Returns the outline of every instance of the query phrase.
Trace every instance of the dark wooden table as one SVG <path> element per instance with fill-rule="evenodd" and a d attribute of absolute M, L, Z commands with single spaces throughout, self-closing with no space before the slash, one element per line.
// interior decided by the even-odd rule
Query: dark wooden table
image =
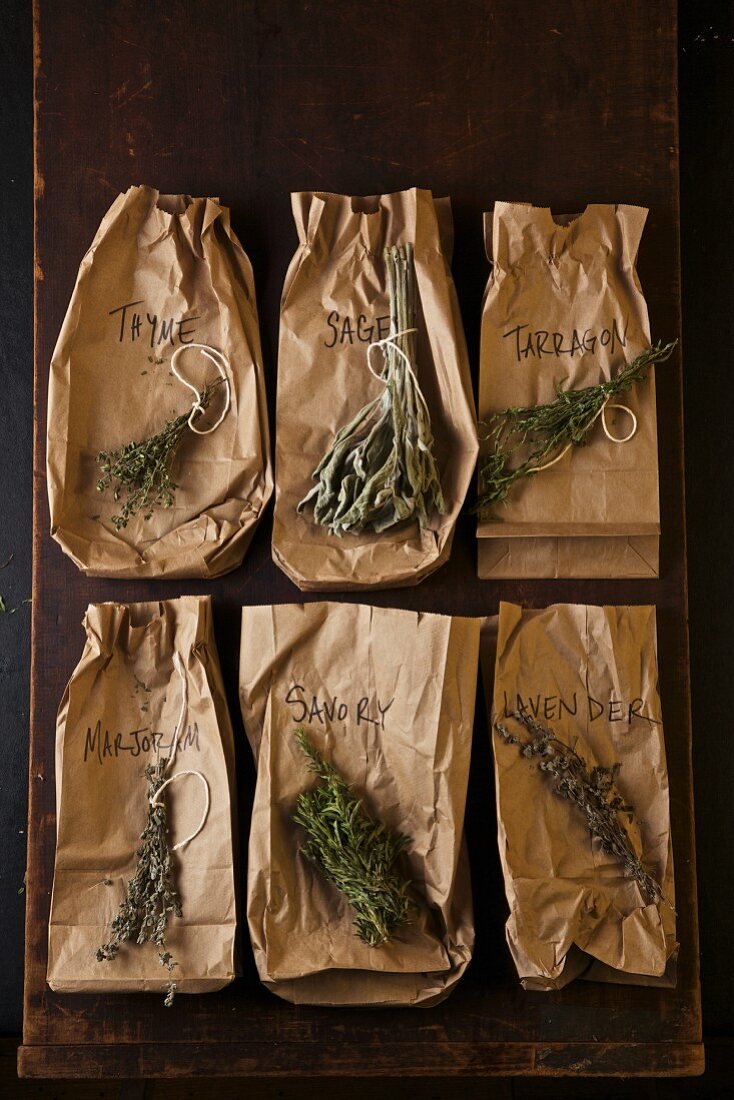
<path fill-rule="evenodd" d="M 270 562 L 270 516 L 262 523 L 243 568 L 217 582 L 112 582 L 84 579 L 49 538 L 44 456 L 48 364 L 81 258 L 112 198 L 133 182 L 219 198 L 233 210 L 233 222 L 255 266 L 272 414 L 280 287 L 295 241 L 287 193 L 304 188 L 372 194 L 418 185 L 452 196 L 456 228 L 455 272 L 473 364 L 477 363 L 480 302 L 487 273 L 480 216 L 496 198 L 529 200 L 562 211 L 577 211 L 590 201 L 625 201 L 651 208 L 638 265 L 656 338 L 670 339 L 680 330 L 675 3 L 671 1 L 486 0 L 455 5 L 439 0 L 322 0 L 115 2 L 37 0 L 36 401 L 33 646 L 25 1009 L 19 1072 L 29 1076 L 289 1075 L 690 1074 L 702 1070 L 691 771 L 680 360 L 657 372 L 663 538 L 659 581 L 478 582 L 472 520 L 462 519 L 451 561 L 418 588 L 374 594 L 372 603 L 475 615 L 495 612 L 500 597 L 536 606 L 556 601 L 657 604 L 661 687 L 668 750 L 681 953 L 678 986 L 671 991 L 578 982 L 556 994 L 527 994 L 519 988 L 504 941 L 505 904 L 497 854 L 491 763 L 483 700 L 479 700 L 467 826 L 473 872 L 478 938 L 475 960 L 456 992 L 437 1009 L 381 1012 L 320 1010 L 286 1005 L 260 987 L 244 936 L 245 975 L 222 993 L 179 999 L 168 1013 L 154 996 L 58 996 L 45 985 L 46 943 L 55 833 L 53 770 L 55 713 L 64 685 L 82 649 L 81 617 L 88 602 L 212 591 L 218 640 L 237 737 L 241 843 L 245 851 L 254 776 L 239 717 L 236 686 L 240 606 L 245 603 L 294 601 L 303 597 Z"/>

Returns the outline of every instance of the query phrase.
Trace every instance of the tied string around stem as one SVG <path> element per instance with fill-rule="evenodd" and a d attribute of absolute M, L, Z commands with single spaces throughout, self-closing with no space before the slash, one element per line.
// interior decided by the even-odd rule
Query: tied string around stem
<path fill-rule="evenodd" d="M 150 799 L 151 809 L 161 804 L 160 800 L 163 790 L 178 779 L 188 776 L 193 776 L 199 779 L 204 788 L 205 802 L 200 820 L 196 828 L 187 836 L 172 847 L 170 851 L 174 852 L 183 848 L 199 835 L 205 824 L 210 808 L 210 790 L 208 782 L 204 775 L 198 770 L 185 769 L 165 778 Z M 180 678 L 182 695 L 181 707 L 173 738 L 171 754 L 164 762 L 163 769 L 164 774 L 171 765 L 177 752 L 180 735 L 188 707 L 188 683 L 184 666 L 179 654 L 175 652 L 173 659 L 173 664 Z"/>
<path fill-rule="evenodd" d="M 367 349 L 367 366 L 371 374 L 384 385 L 388 385 L 387 372 L 387 362 L 384 363 L 381 370 L 376 370 L 372 363 L 372 353 L 378 349 L 386 360 L 390 352 L 398 355 L 402 359 L 405 369 L 413 384 L 416 398 L 426 417 L 430 418 L 428 408 L 421 390 L 414 370 L 410 358 L 397 342 L 401 338 L 418 333 L 418 328 L 412 327 L 396 331 L 392 331 L 385 337 L 370 343 Z M 417 443 L 418 448 L 424 451 L 428 449 L 425 442 L 422 438 L 418 438 Z"/>
<path fill-rule="evenodd" d="M 510 406 L 490 417 L 485 441 L 490 447 L 479 462 L 480 490 L 474 510 L 483 519 L 487 519 L 492 508 L 502 502 L 521 479 L 550 468 L 560 461 L 572 448 L 586 443 L 593 425 L 600 419 L 606 437 L 615 444 L 625 444 L 634 438 L 638 427 L 637 415 L 627 406 L 615 403 L 613 398 L 645 380 L 652 366 L 670 359 L 677 342 L 650 346 L 606 381 L 577 390 L 564 389 L 562 382 L 557 383 L 554 401 L 534 406 Z M 631 430 L 624 436 L 613 436 L 606 421 L 606 411 L 615 407 L 631 417 Z"/>
<path fill-rule="evenodd" d="M 229 361 L 222 352 L 206 344 L 192 343 L 178 347 L 170 360 L 171 374 L 195 395 L 191 409 L 168 420 L 159 432 L 142 440 L 134 440 L 113 451 L 99 451 L 97 462 L 102 476 L 97 483 L 97 491 L 102 493 L 112 486 L 114 501 L 120 501 L 124 497 L 119 514 L 111 517 L 112 524 L 118 532 L 126 527 L 130 519 L 142 512 L 144 521 L 150 520 L 156 508 L 173 508 L 177 486 L 171 472 L 174 459 L 187 431 L 200 436 L 210 435 L 217 430 L 230 410 L 232 398 Z M 178 362 L 183 352 L 197 350 L 217 368 L 218 378 L 200 390 L 182 374 Z M 223 384 L 226 390 L 221 412 L 214 423 L 202 430 L 195 424 L 209 406 L 216 391 Z"/>
<path fill-rule="evenodd" d="M 200 343 L 191 343 L 178 347 L 172 357 L 170 367 L 175 377 L 194 394 L 194 400 L 187 422 L 189 429 L 196 434 L 202 436 L 213 433 L 221 424 L 229 411 L 231 404 L 231 386 L 229 376 L 229 364 L 224 354 L 208 345 Z M 176 361 L 186 350 L 197 349 L 216 366 L 221 379 L 225 386 L 226 395 L 222 410 L 217 420 L 210 426 L 203 430 L 196 427 L 195 421 L 205 410 L 207 406 L 202 403 L 203 393 L 179 372 L 176 366 Z"/>
<path fill-rule="evenodd" d="M 112 935 L 109 942 L 100 946 L 96 953 L 97 962 L 112 961 L 117 957 L 122 944 L 131 941 L 141 944 L 152 942 L 158 949 L 159 962 L 170 974 L 177 964 L 166 946 L 166 932 L 170 914 L 182 917 L 182 907 L 175 883 L 174 852 L 184 847 L 200 834 L 206 822 L 210 806 L 209 784 L 202 773 L 193 769 L 180 771 L 166 778 L 166 772 L 176 756 L 188 706 L 188 686 L 185 667 L 179 655 L 175 652 L 173 662 L 181 682 L 182 695 L 180 712 L 174 732 L 170 756 L 147 765 L 145 775 L 148 786 L 148 817 L 136 852 L 137 862 L 135 872 L 126 885 L 125 896 L 111 924 Z M 168 785 L 187 775 L 197 776 L 205 788 L 205 806 L 198 824 L 192 832 L 171 848 L 168 841 L 167 809 L 161 793 Z M 177 988 L 175 980 L 168 980 L 164 1005 L 168 1008 L 173 1002 Z"/>
<path fill-rule="evenodd" d="M 637 431 L 638 421 L 636 414 L 627 406 L 617 403 L 611 403 L 608 396 L 589 424 L 589 431 L 597 419 L 601 418 L 601 422 L 604 433 L 610 442 L 618 444 L 623 444 L 631 441 Z M 622 410 L 631 418 L 632 424 L 631 429 L 625 437 L 615 437 L 609 430 L 606 419 L 606 408 Z M 569 441 L 553 459 L 541 465 L 528 468 L 528 474 L 534 474 L 551 467 L 560 461 L 574 445 L 574 441 Z"/>

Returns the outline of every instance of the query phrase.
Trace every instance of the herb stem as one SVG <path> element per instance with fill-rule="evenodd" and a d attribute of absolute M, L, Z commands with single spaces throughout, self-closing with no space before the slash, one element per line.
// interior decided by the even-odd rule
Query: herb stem
<path fill-rule="evenodd" d="M 400 926 L 410 921 L 414 907 L 409 895 L 410 882 L 402 877 L 397 866 L 400 855 L 410 842 L 410 838 L 390 831 L 384 824 L 371 818 L 347 782 L 313 745 L 303 729 L 295 730 L 296 741 L 308 758 L 310 769 L 319 776 L 322 784 L 298 796 L 293 820 L 305 829 L 308 839 L 300 851 L 331 882 L 344 894 L 353 909 L 356 934 L 367 945 L 377 947 L 391 939 Z"/>
<path fill-rule="evenodd" d="M 623 822 L 624 817 L 629 825 L 633 819 L 633 808 L 627 804 L 614 784 L 622 764 L 616 763 L 610 768 L 597 765 L 590 769 L 586 761 L 578 752 L 555 735 L 552 730 L 523 712 L 516 711 L 510 716 L 523 726 L 528 735 L 526 739 L 514 734 L 500 721 L 495 721 L 495 729 L 505 743 L 517 745 L 521 754 L 526 757 L 541 757 L 538 768 L 552 779 L 554 793 L 576 805 L 584 814 L 590 834 L 599 840 L 603 851 L 619 861 L 628 875 L 635 881 L 646 904 L 652 904 L 665 899 L 660 884 L 644 867 L 632 844 L 628 829 Z"/>
<path fill-rule="evenodd" d="M 313 503 L 315 522 L 338 536 L 370 529 L 377 533 L 417 516 L 421 529 L 427 525 L 432 512 L 447 512 L 433 451 L 434 444 L 430 414 L 416 377 L 416 294 L 413 245 L 407 244 L 384 249 L 390 306 L 391 336 L 381 343 L 385 363 L 380 377 L 384 384 L 383 392 L 363 407 L 351 421 L 337 433 L 332 444 L 312 474 L 317 483 L 296 508 L 300 512 Z"/>
<path fill-rule="evenodd" d="M 486 438 L 492 449 L 479 461 L 480 491 L 474 510 L 483 519 L 497 503 L 504 501 L 515 484 L 560 456 L 565 448 L 583 445 L 592 427 L 607 401 L 645 379 L 653 364 L 663 362 L 669 358 L 677 344 L 677 340 L 664 346 L 660 343 L 648 349 L 624 367 L 612 379 L 578 390 L 564 389 L 562 381 L 557 384 L 555 401 L 542 405 L 519 407 L 511 406 L 493 415 L 486 424 L 488 430 Z M 519 463 L 512 465 L 521 450 L 527 454 Z"/>

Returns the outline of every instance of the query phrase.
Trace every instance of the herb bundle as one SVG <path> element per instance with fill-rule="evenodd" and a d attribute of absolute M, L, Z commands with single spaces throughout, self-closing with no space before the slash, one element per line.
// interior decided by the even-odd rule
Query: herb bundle
<path fill-rule="evenodd" d="M 348 783 L 311 743 L 303 729 L 296 729 L 296 741 L 309 759 L 309 766 L 322 780 L 321 784 L 298 796 L 293 820 L 307 831 L 308 841 L 300 851 L 312 863 L 344 894 L 354 911 L 354 922 L 357 936 L 369 946 L 376 947 L 390 940 L 400 926 L 410 921 L 414 906 L 409 896 L 410 882 L 402 877 L 397 867 L 398 858 L 410 842 L 410 838 L 390 831 L 384 824 L 370 817 Z"/>
<path fill-rule="evenodd" d="M 152 942 L 159 950 L 159 961 L 170 974 L 176 965 L 166 947 L 166 931 L 170 913 L 182 916 L 180 900 L 173 881 L 173 864 L 167 836 L 167 816 L 165 804 L 151 802 L 165 781 L 166 758 L 162 758 L 154 765 L 149 763 L 145 772 L 147 782 L 148 820 L 140 838 L 141 843 L 137 850 L 138 861 L 135 873 L 127 885 L 125 898 L 111 924 L 113 935 L 110 941 L 99 948 L 96 953 L 97 961 L 113 961 L 118 954 L 121 944 L 134 940 L 138 944 Z M 171 980 L 168 984 L 164 1003 L 167 1008 L 172 1005 L 177 985 Z"/>
<path fill-rule="evenodd" d="M 614 784 L 621 765 L 616 762 L 611 769 L 598 765 L 590 769 L 585 759 L 556 736 L 553 731 L 525 713 L 517 711 L 511 715 L 527 730 L 528 738 L 514 734 L 500 721 L 495 721 L 495 728 L 505 743 L 517 745 L 524 758 L 540 757 L 538 768 L 552 780 L 555 794 L 573 803 L 583 812 L 590 834 L 599 840 L 603 851 L 620 861 L 626 873 L 635 881 L 646 904 L 652 904 L 664 898 L 660 884 L 644 868 L 632 845 L 629 834 L 622 820 L 622 814 L 632 820 L 633 808 L 625 802 Z"/>
<path fill-rule="evenodd" d="M 96 486 L 101 494 L 113 485 L 113 497 L 116 502 L 126 495 L 119 514 L 111 517 L 112 524 L 118 531 L 126 527 L 130 519 L 142 510 L 144 520 L 149 520 L 157 507 L 167 509 L 173 506 L 177 486 L 171 475 L 171 465 L 191 420 L 197 420 L 210 404 L 214 392 L 223 379 L 217 379 L 200 392 L 192 414 L 191 409 L 167 421 L 160 432 L 141 441 L 132 441 L 113 451 L 100 451 L 97 458 L 102 476 Z"/>
<path fill-rule="evenodd" d="M 488 432 L 486 439 L 491 445 L 491 451 L 479 460 L 480 491 L 474 511 L 483 517 L 492 507 L 505 499 L 515 483 L 558 460 L 567 449 L 584 444 L 590 430 L 608 402 L 615 396 L 626 391 L 646 377 L 652 365 L 667 360 L 677 344 L 677 340 L 664 346 L 660 343 L 648 349 L 620 370 L 616 376 L 604 382 L 578 390 L 564 390 L 562 381 L 556 386 L 556 399 L 548 404 L 524 407 L 511 406 L 492 416 L 487 424 Z M 512 463 L 518 450 L 530 448 L 530 453 L 516 465 Z"/>
<path fill-rule="evenodd" d="M 370 529 L 377 533 L 417 516 L 421 527 L 425 527 L 432 512 L 445 513 L 446 509 L 435 459 L 430 414 L 416 377 L 416 286 L 412 244 L 385 248 L 390 307 L 391 335 L 369 348 L 381 347 L 385 364 L 379 376 L 385 387 L 382 393 L 363 407 L 339 433 L 312 475 L 318 482 L 298 505 L 299 512 L 313 502 L 315 522 L 338 536 Z"/>

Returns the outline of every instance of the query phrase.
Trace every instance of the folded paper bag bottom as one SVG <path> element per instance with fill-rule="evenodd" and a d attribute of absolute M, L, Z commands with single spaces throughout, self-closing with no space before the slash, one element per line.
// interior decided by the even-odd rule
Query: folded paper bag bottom
<path fill-rule="evenodd" d="M 640 535 L 574 536 L 483 537 L 478 538 L 478 575 L 480 579 L 521 578 L 602 578 L 659 577 L 659 534 Z"/>

